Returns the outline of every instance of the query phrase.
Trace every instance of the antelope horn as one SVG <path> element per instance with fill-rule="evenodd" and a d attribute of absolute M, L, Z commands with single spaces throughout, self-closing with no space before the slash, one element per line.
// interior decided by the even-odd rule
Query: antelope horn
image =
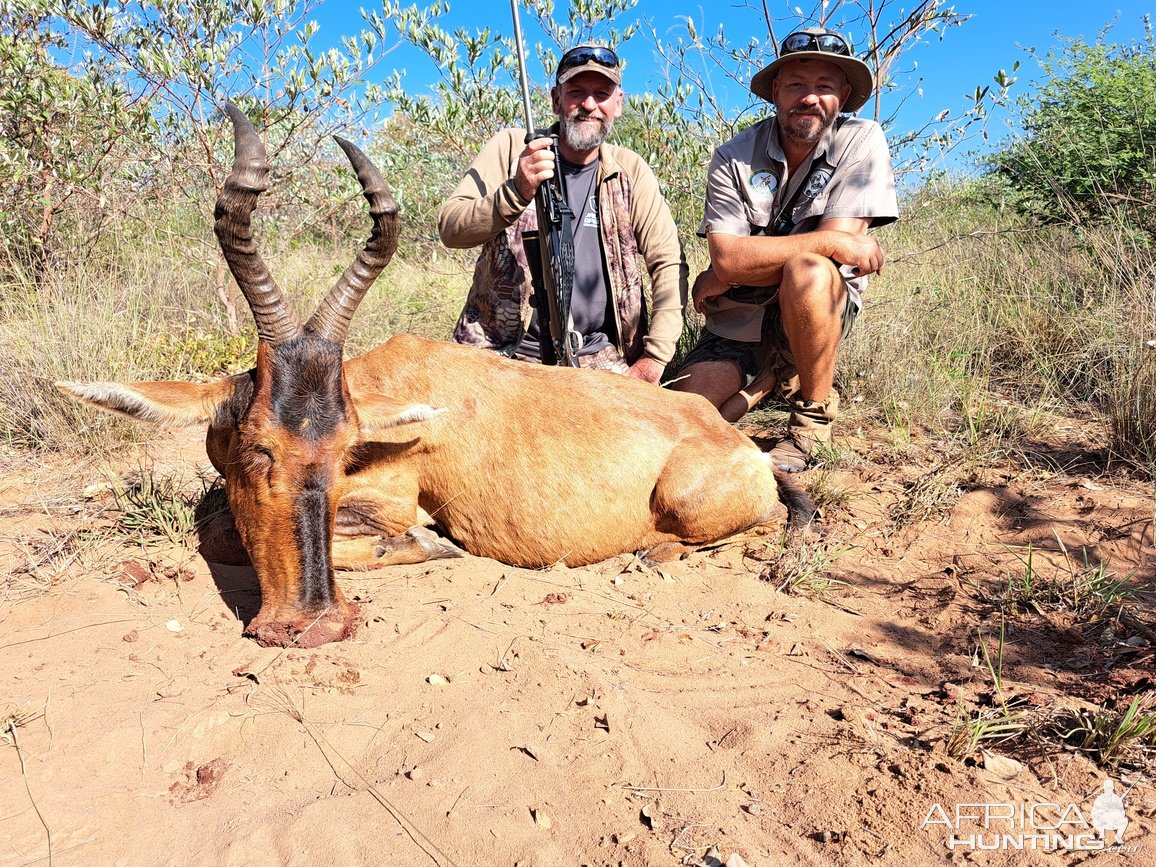
<path fill-rule="evenodd" d="M 390 261 L 396 249 L 400 225 L 399 208 L 380 172 L 360 149 L 345 139 L 335 136 L 336 141 L 345 153 L 355 171 L 369 205 L 369 211 L 373 221 L 372 231 L 363 249 L 329 292 L 305 326 L 308 331 L 344 344 L 352 317 L 365 294 L 380 273 Z"/>
<path fill-rule="evenodd" d="M 268 164 L 263 144 L 246 116 L 232 104 L 227 104 L 225 109 L 233 124 L 235 144 L 235 160 L 231 171 L 225 181 L 215 207 L 215 232 L 229 268 L 253 313 L 260 340 L 276 345 L 300 335 L 302 329 L 299 321 L 258 253 L 251 231 L 251 216 L 256 207 L 258 195 L 267 189 Z"/>

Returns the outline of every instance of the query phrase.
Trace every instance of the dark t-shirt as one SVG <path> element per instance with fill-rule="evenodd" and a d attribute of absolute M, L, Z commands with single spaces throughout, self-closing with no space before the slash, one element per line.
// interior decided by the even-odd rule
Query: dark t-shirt
<path fill-rule="evenodd" d="M 596 182 L 599 165 L 598 160 L 586 165 L 576 165 L 559 157 L 560 176 L 563 194 L 574 215 L 573 229 L 575 250 L 574 281 L 571 304 L 574 329 L 585 337 L 579 355 L 594 354 L 612 343 L 608 334 L 613 330 L 613 319 L 607 324 L 608 305 L 610 300 L 599 229 L 599 213 L 596 200 Z M 525 337 L 519 347 L 518 352 L 535 357 L 539 355 L 539 312 L 535 310 Z"/>

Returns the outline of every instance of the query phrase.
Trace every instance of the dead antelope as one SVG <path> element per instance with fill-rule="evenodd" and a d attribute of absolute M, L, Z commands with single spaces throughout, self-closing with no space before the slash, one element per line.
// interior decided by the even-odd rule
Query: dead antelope
<path fill-rule="evenodd" d="M 250 222 L 269 170 L 262 142 L 244 115 L 229 105 L 235 136 L 235 162 L 216 205 L 215 231 L 228 264 L 253 313 L 259 337 L 255 369 L 208 384 L 173 382 L 57 383 L 66 394 L 138 420 L 207 424 L 207 455 L 224 478 L 232 517 L 261 585 L 262 605 L 246 632 L 262 644 L 312 646 L 352 635 L 358 616 L 335 582 L 334 570 L 419 562 L 456 548 L 421 528 L 430 522 L 471 553 L 523 567 L 584 564 L 670 542 L 706 544 L 767 521 L 785 504 L 806 522 L 806 498 L 793 487 L 778 489 L 769 459 L 700 396 L 670 391 L 615 374 L 526 364 L 477 349 L 400 335 L 362 356 L 343 362 L 343 343 L 361 298 L 396 250 L 399 210 L 379 172 L 358 148 L 339 138 L 364 190 L 374 226 L 366 245 L 303 327 L 255 249 Z"/>

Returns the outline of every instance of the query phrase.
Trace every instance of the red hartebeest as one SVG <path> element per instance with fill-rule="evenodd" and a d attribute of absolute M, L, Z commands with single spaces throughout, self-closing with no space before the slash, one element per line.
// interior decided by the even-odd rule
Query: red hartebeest
<path fill-rule="evenodd" d="M 792 515 L 809 521 L 805 495 L 776 477 L 767 456 L 699 396 L 665 390 L 617 374 L 527 364 L 481 350 L 401 335 L 360 357 L 343 362 L 343 345 L 355 308 L 396 249 L 399 210 L 378 171 L 358 148 L 339 138 L 368 199 L 374 226 L 367 244 L 303 327 L 257 253 L 249 225 L 269 170 L 261 141 L 241 111 L 228 106 L 235 133 L 236 161 L 217 202 L 215 231 L 229 266 L 253 313 L 259 337 L 255 369 L 214 382 L 58 383 L 63 392 L 139 420 L 208 423 L 207 454 L 224 479 L 232 517 L 261 585 L 262 607 L 246 630 L 262 644 L 311 646 L 348 637 L 357 625 L 356 607 L 345 600 L 334 579 L 334 570 L 419 562 L 457 549 L 422 528 L 431 522 L 469 552 L 519 566 L 580 565 L 667 542 L 709 543 L 768 520 L 786 504 Z"/>

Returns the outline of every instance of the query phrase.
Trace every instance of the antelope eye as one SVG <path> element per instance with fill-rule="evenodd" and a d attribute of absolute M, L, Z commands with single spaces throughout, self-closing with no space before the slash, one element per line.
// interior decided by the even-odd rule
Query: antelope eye
<path fill-rule="evenodd" d="M 270 465 L 274 463 L 274 456 L 271 450 L 263 446 L 258 445 L 251 448 L 250 455 L 251 460 L 256 464 L 265 464 Z"/>

